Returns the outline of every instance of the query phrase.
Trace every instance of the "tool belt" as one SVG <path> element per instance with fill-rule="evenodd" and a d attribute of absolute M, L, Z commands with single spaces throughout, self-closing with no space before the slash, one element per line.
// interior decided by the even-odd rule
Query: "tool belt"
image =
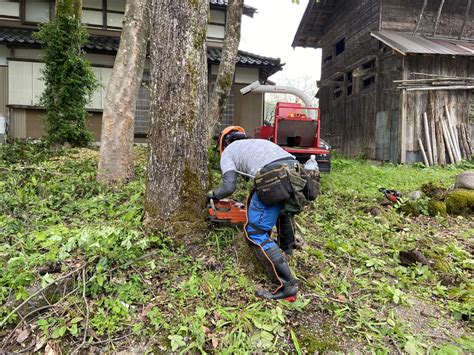
<path fill-rule="evenodd" d="M 279 164 L 274 164 L 272 163 L 260 170 L 255 177 L 255 190 L 258 196 L 264 204 L 269 205 L 277 204 L 290 198 L 293 190 L 290 182 L 288 165 L 283 163 Z"/>
<path fill-rule="evenodd" d="M 302 167 L 297 160 L 286 158 L 270 163 L 259 171 L 255 179 L 255 191 L 264 204 L 271 205 L 284 202 L 284 209 L 287 213 L 294 214 L 301 212 L 307 201 L 303 191 L 307 183 L 305 179 L 301 176 L 302 171 Z"/>

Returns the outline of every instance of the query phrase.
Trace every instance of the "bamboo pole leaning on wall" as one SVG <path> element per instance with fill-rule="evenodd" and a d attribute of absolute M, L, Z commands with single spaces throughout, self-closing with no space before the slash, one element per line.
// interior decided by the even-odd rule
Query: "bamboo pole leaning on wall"
<path fill-rule="evenodd" d="M 429 128 L 427 115 L 426 112 L 423 114 L 424 130 L 426 143 L 426 147 L 427 155 L 430 166 L 433 166 L 434 164 L 432 149 L 432 145 L 431 144 Z"/>
<path fill-rule="evenodd" d="M 447 119 L 448 131 L 450 135 L 457 158 L 458 161 L 461 161 L 462 159 L 459 147 L 459 143 L 456 138 L 455 130 L 452 123 L 450 111 L 447 105 L 444 106 Z"/>
<path fill-rule="evenodd" d="M 441 120 L 441 125 L 445 142 L 446 144 L 446 149 L 448 153 L 449 158 L 451 163 L 456 163 L 456 159 L 454 153 L 454 149 L 453 151 L 452 145 L 448 131 L 446 127 L 446 125 L 445 121 Z"/>
<path fill-rule="evenodd" d="M 420 147 L 422 154 L 424 162 L 424 163 L 426 166 L 430 166 L 425 150 L 422 142 L 421 138 L 418 138 L 418 143 Z"/>
<path fill-rule="evenodd" d="M 435 118 L 433 117 L 431 117 L 431 130 L 430 128 L 431 137 L 432 151 L 433 157 L 433 165 L 438 165 L 438 156 L 437 141 L 435 125 Z"/>

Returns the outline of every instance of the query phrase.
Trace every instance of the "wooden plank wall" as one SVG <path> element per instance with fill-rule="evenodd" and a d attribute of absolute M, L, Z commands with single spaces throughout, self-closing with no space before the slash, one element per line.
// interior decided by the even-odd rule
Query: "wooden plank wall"
<path fill-rule="evenodd" d="M 416 78 L 410 74 L 414 72 L 423 73 L 437 74 L 451 76 L 474 77 L 474 58 L 462 57 L 453 58 L 448 56 L 425 56 L 417 55 L 407 57 L 407 65 L 406 69 L 409 78 Z M 406 133 L 406 149 L 408 162 L 413 162 L 414 159 L 421 161 L 417 139 L 422 137 L 422 116 L 424 112 L 429 112 L 428 107 L 428 91 L 412 91 L 407 93 L 407 100 Z M 472 97 L 469 90 L 444 90 L 442 91 L 433 91 L 435 113 L 436 117 L 444 117 L 444 105 L 448 105 L 453 121 L 456 125 L 469 122 L 469 115 Z"/>
<path fill-rule="evenodd" d="M 337 1 L 337 10 L 328 23 L 325 34 L 321 41 L 323 50 L 322 83 L 336 79 L 343 75 L 344 84 L 347 84 L 347 73 L 376 56 L 379 50 L 377 41 L 370 36 L 370 31 L 379 30 L 379 0 L 362 0 L 360 1 Z M 334 86 L 322 86 L 320 90 L 320 104 L 322 115 L 322 136 L 336 149 L 346 155 L 356 155 L 364 153 L 373 158 L 375 154 L 375 124 L 376 108 L 374 104 L 376 95 L 376 84 L 362 90 L 358 90 L 359 85 L 354 81 L 352 95 L 348 95 L 346 85 L 343 86 L 342 94 L 338 99 L 333 99 Z M 344 52 L 336 56 L 334 45 L 343 38 L 345 38 L 345 48 Z M 332 54 L 332 60 L 324 63 L 324 59 Z"/>
<path fill-rule="evenodd" d="M 403 72 L 402 63 L 402 56 L 395 54 L 389 48 L 384 46 L 382 49 L 377 61 L 377 74 L 376 101 L 374 104 L 376 108 L 376 116 L 385 113 L 388 118 L 388 123 L 386 127 L 385 137 L 389 137 L 386 144 L 388 151 L 385 156 L 375 155 L 375 159 L 395 162 L 399 162 L 400 130 L 400 97 L 401 93 L 397 88 L 397 84 L 393 81 L 402 79 Z"/>
<path fill-rule="evenodd" d="M 420 15 L 424 0 L 381 0 L 382 4 L 382 17 L 381 28 L 383 29 L 409 33 L 413 33 Z M 468 0 L 446 0 L 440 18 L 436 34 L 443 37 L 458 38 L 464 21 Z M 430 0 L 428 2 L 418 29 L 416 34 L 433 36 L 436 21 L 441 0 Z M 465 28 L 463 38 L 474 38 L 474 5 L 473 5 Z"/>
<path fill-rule="evenodd" d="M 7 117 L 7 99 L 8 87 L 7 83 L 8 71 L 8 67 L 4 66 L 0 66 L 0 116 Z"/>
<path fill-rule="evenodd" d="M 474 90 L 471 90 L 470 101 L 471 104 L 470 109 L 470 117 L 471 135 L 471 145 L 474 146 Z"/>

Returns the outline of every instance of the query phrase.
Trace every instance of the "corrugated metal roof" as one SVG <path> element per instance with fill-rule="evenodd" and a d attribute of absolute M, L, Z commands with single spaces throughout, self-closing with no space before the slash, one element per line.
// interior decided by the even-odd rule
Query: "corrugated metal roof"
<path fill-rule="evenodd" d="M 261 56 L 239 50 L 236 62 L 238 66 L 252 67 L 261 69 L 264 81 L 273 74 L 281 70 L 283 66 L 279 58 L 273 58 Z M 32 37 L 33 30 L 9 28 L 4 28 L 0 27 L 0 44 L 13 44 L 25 46 L 39 46 L 41 44 Z M 85 45 L 85 50 L 110 53 L 116 53 L 118 49 L 120 41 L 120 37 L 97 36 L 91 35 L 89 38 L 89 43 Z M 220 64 L 221 56 L 221 49 L 208 47 L 207 51 L 208 61 L 213 64 Z"/>
<path fill-rule="evenodd" d="M 257 12 L 257 9 L 250 6 L 244 4 L 244 6 L 243 13 L 248 16 L 251 17 Z M 210 4 L 215 6 L 219 6 L 226 7 L 228 4 L 228 0 L 210 0 Z"/>
<path fill-rule="evenodd" d="M 400 53 L 404 55 L 411 54 L 433 54 L 442 55 L 465 56 L 474 56 L 474 42 L 450 39 L 431 38 L 405 33 L 384 30 L 370 33 L 372 36 Z"/>

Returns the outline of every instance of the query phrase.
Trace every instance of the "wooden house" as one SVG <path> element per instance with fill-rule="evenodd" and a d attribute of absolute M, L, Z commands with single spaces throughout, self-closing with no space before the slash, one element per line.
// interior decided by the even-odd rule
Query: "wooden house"
<path fill-rule="evenodd" d="M 347 155 L 354 156 L 361 155 L 371 159 L 404 163 L 423 161 L 418 139 L 424 137 L 423 114 L 427 113 L 428 120 L 435 139 L 440 139 L 438 130 L 441 121 L 446 120 L 445 105 L 449 111 L 456 130 L 467 140 L 471 140 L 470 135 L 474 119 L 474 7 L 471 0 L 310 0 L 293 42 L 293 46 L 322 48 L 322 74 L 318 94 L 323 121 L 322 128 L 323 136 L 338 150 Z M 438 161 L 450 158 L 441 151 Z"/>
<path fill-rule="evenodd" d="M 44 89 L 41 72 L 44 66 L 41 45 L 31 36 L 38 28 L 38 24 L 49 21 L 54 15 L 55 0 L 0 0 L 0 115 L 7 118 L 9 135 L 18 138 L 40 138 L 44 132 L 43 120 L 44 112 L 39 103 L 39 98 Z M 82 20 L 90 35 L 89 42 L 84 49 L 86 58 L 91 62 L 95 74 L 101 85 L 94 94 L 87 108 L 90 115 L 90 126 L 96 140 L 101 138 L 101 121 L 105 92 L 112 69 L 119 44 L 126 0 L 83 0 Z M 262 124 L 264 108 L 264 94 L 243 96 L 239 93 L 241 88 L 257 80 L 265 82 L 269 76 L 282 69 L 282 65 L 279 59 L 265 57 L 255 54 L 239 51 L 237 61 L 233 87 L 223 119 L 223 125 L 238 124 L 253 132 L 253 128 Z M 207 36 L 209 81 L 211 87 L 216 78 L 223 42 L 226 19 L 227 0 L 209 0 L 210 8 Z M 148 84 L 149 80 L 149 64 L 147 62 L 138 99 L 135 126 L 135 137 L 137 142 L 145 142 L 149 124 L 148 110 L 150 105 Z M 245 5 L 244 15 L 252 17 L 257 9 Z"/>

